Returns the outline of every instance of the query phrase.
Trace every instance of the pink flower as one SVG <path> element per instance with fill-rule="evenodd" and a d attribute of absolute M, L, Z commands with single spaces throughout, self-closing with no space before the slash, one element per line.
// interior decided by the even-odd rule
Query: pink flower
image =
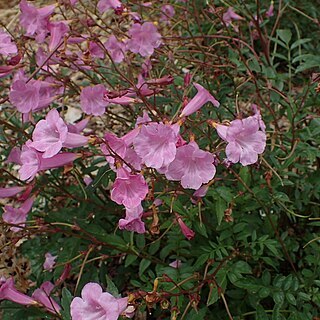
<path fill-rule="evenodd" d="M 106 133 L 104 138 L 107 144 L 102 144 L 101 147 L 102 152 L 106 155 L 106 159 L 110 165 L 111 170 L 115 170 L 115 160 L 118 160 L 118 162 L 122 162 L 123 167 L 129 171 L 132 169 L 127 165 L 130 165 L 137 170 L 141 170 L 141 159 L 136 153 L 130 146 L 130 140 L 127 139 L 127 135 L 119 138 L 115 135 L 111 133 Z"/>
<path fill-rule="evenodd" d="M 61 42 L 63 38 L 69 31 L 69 27 L 67 22 L 65 21 L 60 21 L 58 22 L 50 22 L 48 25 L 48 29 L 50 33 L 50 37 L 49 48 L 50 51 L 54 50 Z"/>
<path fill-rule="evenodd" d="M 118 0 L 99 0 L 97 7 L 100 13 L 104 13 L 106 11 L 110 9 L 116 9 L 122 6 L 121 2 Z"/>
<path fill-rule="evenodd" d="M 227 27 L 228 26 L 231 24 L 232 20 L 241 20 L 244 18 L 239 15 L 235 13 L 232 7 L 229 7 L 227 11 L 227 12 L 224 13 L 222 18 Z"/>
<path fill-rule="evenodd" d="M 213 164 L 214 158 L 212 154 L 206 151 L 200 150 L 196 142 L 193 141 L 188 144 L 178 148 L 175 159 L 171 162 L 165 175 L 170 180 L 181 180 L 181 184 L 184 188 L 199 189 L 203 183 L 207 183 L 214 177 L 216 170 Z"/>
<path fill-rule="evenodd" d="M 104 95 L 106 92 L 106 90 L 102 84 L 101 84 L 90 87 L 86 87 L 82 89 L 80 97 L 80 101 L 81 109 L 87 114 L 92 114 L 96 116 L 102 115 L 105 111 L 105 107 L 109 104 L 104 99 Z"/>
<path fill-rule="evenodd" d="M 31 36 L 36 35 L 36 41 L 40 43 L 43 42 L 48 32 L 48 28 L 47 27 L 50 15 L 52 14 L 55 8 L 55 4 L 38 9 L 24 0 L 20 1 L 20 8 L 21 12 L 20 17 L 20 24 L 26 31 L 26 36 Z"/>
<path fill-rule="evenodd" d="M 88 319 L 97 320 L 117 320 L 122 312 L 124 312 L 128 304 L 128 298 L 117 298 L 113 297 L 110 293 L 106 292 L 102 292 L 102 289 L 100 285 L 96 283 L 87 283 L 82 290 L 81 294 L 81 298 L 77 297 L 72 300 L 70 308 L 71 308 L 71 314 L 72 320 L 90 320 Z"/>
<path fill-rule="evenodd" d="M 43 158 L 41 153 L 36 150 L 29 145 L 33 142 L 30 140 L 28 140 L 25 145 L 23 145 L 20 158 L 21 163 L 21 167 L 19 170 L 20 180 L 32 180 L 39 171 L 41 171 L 60 167 L 70 163 L 77 159 L 80 155 L 73 153 L 61 153 L 57 154 L 50 158 Z"/>
<path fill-rule="evenodd" d="M 182 261 L 180 260 L 176 260 L 172 262 L 168 265 L 171 266 L 172 268 L 176 268 L 177 269 L 181 267 L 182 263 Z"/>
<path fill-rule="evenodd" d="M 87 187 L 89 185 L 93 182 L 93 180 L 90 176 L 85 176 L 83 179 L 83 181 Z"/>
<path fill-rule="evenodd" d="M 117 38 L 113 35 L 112 34 L 105 44 L 105 48 L 106 48 L 114 63 L 120 63 L 123 61 L 124 57 L 124 53 L 126 50 L 125 44 L 117 40 Z"/>
<path fill-rule="evenodd" d="M 18 65 L 19 66 L 13 65 L 8 66 L 4 65 L 5 66 L 0 66 L 0 78 L 6 77 L 6 76 L 10 74 L 18 67 L 21 67 Z"/>
<path fill-rule="evenodd" d="M 127 146 L 132 146 L 133 144 L 134 139 L 136 138 L 139 133 L 140 129 L 141 128 L 135 128 L 131 130 L 121 138 L 126 142 Z"/>
<path fill-rule="evenodd" d="M 15 187 L 10 187 L 0 188 L 0 199 L 3 198 L 12 197 L 25 190 L 26 188 L 27 187 L 23 187 L 13 186 Z"/>
<path fill-rule="evenodd" d="M 138 206 L 130 209 L 131 208 L 126 208 L 126 215 L 125 219 L 120 219 L 119 222 L 119 228 L 120 230 L 124 229 L 128 231 L 133 231 L 139 233 L 145 233 L 145 225 L 144 223 L 141 219 L 143 214 L 143 209 L 140 203 Z"/>
<path fill-rule="evenodd" d="M 16 232 L 20 231 L 25 225 L 26 220 L 29 212 L 32 208 L 34 200 L 32 196 L 26 200 L 19 208 L 16 208 L 12 206 L 6 205 L 4 208 L 4 212 L 2 216 L 3 220 L 7 223 L 15 225 L 17 225 L 17 227 L 12 226 L 10 229 L 11 231 Z"/>
<path fill-rule="evenodd" d="M 127 48 L 131 51 L 135 53 L 139 53 L 141 56 L 145 57 L 153 54 L 155 48 L 157 48 L 160 46 L 161 42 L 160 43 L 161 36 L 158 32 L 156 26 L 151 22 L 146 22 L 141 25 L 137 23 L 133 24 L 128 33 L 131 38 L 127 43 Z"/>
<path fill-rule="evenodd" d="M 270 5 L 270 6 L 266 12 L 267 13 L 265 13 L 268 18 L 272 17 L 274 14 L 274 5 L 273 0 Z"/>
<path fill-rule="evenodd" d="M 50 158 L 56 154 L 61 150 L 63 144 L 67 138 L 68 129 L 62 118 L 61 119 L 58 112 L 56 109 L 52 109 L 47 115 L 45 120 L 41 120 L 37 123 L 32 135 L 33 141 L 30 145 L 33 148 L 39 151 L 45 153 L 41 156 L 44 158 Z"/>
<path fill-rule="evenodd" d="M 139 74 L 137 83 L 134 88 L 130 88 L 129 91 L 128 95 L 133 96 L 148 96 L 153 95 L 158 92 L 159 92 L 159 89 L 152 89 L 154 90 L 149 89 L 148 85 L 142 75 L 143 74 Z"/>
<path fill-rule="evenodd" d="M 13 42 L 11 37 L 8 33 L 1 29 L 0 30 L 0 54 L 5 55 L 3 56 L 14 55 L 18 53 L 18 52 L 16 44 Z"/>
<path fill-rule="evenodd" d="M 254 116 L 253 117 L 258 121 L 259 127 L 264 134 L 265 132 L 266 127 L 264 121 L 262 119 L 261 114 L 259 108 L 256 104 L 252 104 L 252 106 L 251 106 L 254 113 Z"/>
<path fill-rule="evenodd" d="M 141 174 L 134 174 L 130 173 L 124 168 L 119 168 L 117 171 L 117 177 L 113 185 L 111 192 L 111 199 L 117 203 L 123 205 L 127 208 L 131 209 L 136 207 L 141 204 L 141 201 L 145 199 L 145 198 L 148 193 L 148 186 L 144 178 Z"/>
<path fill-rule="evenodd" d="M 196 88 L 198 91 L 196 95 L 192 98 L 182 111 L 179 117 L 188 116 L 197 111 L 205 104 L 210 101 L 215 107 L 219 107 L 220 103 L 203 87 L 197 83 L 193 83 L 193 84 Z"/>
<path fill-rule="evenodd" d="M 53 290 L 54 286 L 50 281 L 46 281 L 37 289 L 33 292 L 32 297 L 48 310 L 50 312 L 54 314 L 59 314 L 61 309 L 60 305 L 53 299 L 50 296 L 51 291 Z"/>
<path fill-rule="evenodd" d="M 40 97 L 40 89 L 41 85 L 40 82 L 27 83 L 22 80 L 15 80 L 12 85 L 9 97 L 10 97 L 10 102 L 16 107 L 19 112 L 24 113 L 29 113 L 34 107 L 39 105 Z"/>
<path fill-rule="evenodd" d="M 189 240 L 193 239 L 195 235 L 195 232 L 188 227 L 183 221 L 181 217 L 178 214 L 177 216 L 177 220 L 179 224 L 181 230 L 184 236 Z"/>
<path fill-rule="evenodd" d="M 28 296 L 18 291 L 15 287 L 13 278 L 10 278 L 6 279 L 2 276 L 0 279 L 0 300 L 9 300 L 22 305 L 36 305 L 38 302 Z"/>
<path fill-rule="evenodd" d="M 142 160 L 146 165 L 148 167 L 159 169 L 160 168 L 168 165 L 174 160 L 176 153 L 176 148 L 177 134 L 170 125 L 166 125 L 162 123 L 151 123 L 147 125 L 142 125 L 139 133 L 133 142 L 136 153 L 140 156 Z"/>
<path fill-rule="evenodd" d="M 108 144 L 102 144 L 101 147 L 102 152 L 106 155 L 106 160 L 107 160 L 109 164 L 114 165 L 115 161 L 116 158 L 117 160 L 117 156 L 122 158 L 122 160 L 125 156 L 127 149 L 127 145 L 124 140 L 123 140 L 112 133 L 106 133 L 104 137 L 104 138 L 107 143 Z"/>
<path fill-rule="evenodd" d="M 162 14 L 161 15 L 160 20 L 167 22 L 175 15 L 175 11 L 173 6 L 167 4 L 162 6 L 161 9 Z"/>
<path fill-rule="evenodd" d="M 73 124 L 69 123 L 68 125 L 67 123 L 68 131 L 68 132 L 73 133 L 75 133 L 80 134 L 86 127 L 89 122 L 90 118 L 91 117 L 87 117 L 82 120 L 77 122 L 78 123 Z"/>
<path fill-rule="evenodd" d="M 45 120 L 41 120 L 37 123 L 32 135 L 33 141 L 30 146 L 40 152 L 45 152 L 42 156 L 44 158 L 50 158 L 59 153 L 62 147 L 73 148 L 83 146 L 88 142 L 88 138 L 78 134 L 74 133 L 69 133 L 68 128 L 56 109 L 52 109 L 47 115 Z"/>
<path fill-rule="evenodd" d="M 45 261 L 43 265 L 44 270 L 52 271 L 52 269 L 55 264 L 55 260 L 57 257 L 58 256 L 54 256 L 49 252 L 48 251 L 45 255 Z"/>
<path fill-rule="evenodd" d="M 16 147 L 13 147 L 10 152 L 6 161 L 4 162 L 7 163 L 14 163 L 22 165 L 21 164 L 21 159 L 20 161 L 21 152 L 20 148 Z"/>
<path fill-rule="evenodd" d="M 139 115 L 136 121 L 135 127 L 137 127 L 141 124 L 146 124 L 152 121 L 152 120 L 149 116 L 147 111 L 143 111 L 143 113 L 142 117 L 140 116 Z"/>
<path fill-rule="evenodd" d="M 105 96 L 104 99 L 108 104 L 113 104 L 128 105 L 132 103 L 139 102 L 139 100 L 126 96 L 117 97 L 113 98 L 109 98 L 108 96 Z"/>
<path fill-rule="evenodd" d="M 96 42 L 90 41 L 89 44 L 89 51 L 92 57 L 99 58 L 103 59 L 105 57 L 105 53 L 104 51 Z"/>
<path fill-rule="evenodd" d="M 209 188 L 209 185 L 203 185 L 193 193 L 193 195 L 194 197 L 199 198 L 205 197 Z"/>
<path fill-rule="evenodd" d="M 227 159 L 233 163 L 240 162 L 244 166 L 246 166 L 257 162 L 258 158 L 258 154 L 263 153 L 266 145 L 266 134 L 262 131 L 259 130 L 260 126 L 257 116 L 251 116 L 242 120 L 238 120 L 231 121 L 230 126 L 220 125 L 217 126 L 217 131 L 220 137 L 224 140 L 228 142 L 226 149 L 226 153 Z"/>
<path fill-rule="evenodd" d="M 11 102 L 18 110 L 20 112 L 26 115 L 32 111 L 37 111 L 49 105 L 55 98 L 57 93 L 61 93 L 60 84 L 37 80 L 32 79 L 29 82 L 24 74 L 21 70 L 15 74 L 9 97 Z"/>

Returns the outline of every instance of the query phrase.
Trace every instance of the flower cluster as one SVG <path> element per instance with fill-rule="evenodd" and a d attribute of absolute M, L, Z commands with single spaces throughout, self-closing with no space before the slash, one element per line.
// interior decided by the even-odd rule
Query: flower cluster
<path fill-rule="evenodd" d="M 160 234 L 158 211 L 163 204 L 159 189 L 170 190 L 174 198 L 182 193 L 189 195 L 191 189 L 193 194 L 191 201 L 195 203 L 200 202 L 219 173 L 219 164 L 226 160 L 230 165 L 237 163 L 246 166 L 256 163 L 266 147 L 266 133 L 264 123 L 258 107 L 253 104 L 253 113 L 245 118 L 242 114 L 236 115 L 236 119 L 221 121 L 222 116 L 216 116 L 224 105 L 223 94 L 217 92 L 213 95 L 210 81 L 201 84 L 195 72 L 182 70 L 180 75 L 169 70 L 152 74 L 161 59 L 159 54 L 167 44 L 166 30 L 175 24 L 176 6 L 169 4 L 161 5 L 159 22 L 146 21 L 140 12 L 134 11 L 137 7 L 117 0 L 100 0 L 81 22 L 81 27 L 75 28 L 72 20 L 62 19 L 55 4 L 38 8 L 25 0 L 20 0 L 20 27 L 26 40 L 35 42 L 32 68 L 25 67 L 23 51 L 7 30 L 0 30 L 0 54 L 8 64 L 1 69 L 0 77 L 11 75 L 8 94 L 9 107 L 22 118 L 19 133 L 23 137 L 21 143 L 12 147 L 5 163 L 18 165 L 18 186 L 7 185 L 0 189 L 0 198 L 14 198 L 4 205 L 2 220 L 16 236 L 28 223 L 28 214 L 34 214 L 33 205 L 37 203 L 40 192 L 36 182 L 51 175 L 51 170 L 66 166 L 64 173 L 81 158 L 87 161 L 80 164 L 84 170 L 92 162 L 108 164 L 114 179 L 104 190 L 113 202 L 123 207 L 122 217 L 118 216 L 118 229 L 132 232 Z M 82 288 L 81 297 L 74 298 L 71 304 L 71 315 L 73 320 L 91 319 L 116 320 L 120 316 L 133 317 L 133 312 L 128 297 L 121 298 L 102 291 L 100 284 L 89 282 Z M 51 297 L 56 285 L 47 280 L 29 296 L 16 289 L 12 278 L 0 277 L 0 300 L 6 299 L 24 305 L 40 306 L 52 314 L 60 316 L 61 306 Z M 186 217 L 170 210 L 174 224 L 187 240 L 192 240 L 196 234 L 189 226 L 191 222 Z M 101 29 L 102 36 L 97 35 L 97 28 L 101 26 L 91 17 L 91 13 L 97 15 L 102 19 L 107 16 L 119 17 L 119 31 Z M 195 134 L 193 121 L 198 121 L 204 113 L 208 119 L 200 124 L 220 142 L 216 144 L 205 142 Z M 163 106 L 156 103 L 158 97 L 165 98 L 163 92 L 174 87 L 181 101 L 175 105 Z M 244 19 L 230 7 L 220 18 L 226 27 Z M 85 187 L 90 187 L 97 172 L 88 170 L 85 177 L 75 180 L 87 196 Z M 44 257 L 43 269 L 49 274 L 56 266 L 56 256 L 47 251 Z M 78 116 L 70 121 L 64 111 L 69 96 L 75 96 L 76 104 L 70 107 L 75 109 Z M 127 129 L 114 130 L 108 121 L 116 114 L 122 121 Z M 60 0 L 61 4 L 73 10 L 79 4 L 77 0 Z M 116 83 L 105 72 L 119 76 L 122 80 Z M 181 267 L 181 260 L 177 260 L 170 264 L 173 268 Z M 273 16 L 273 4 L 265 14 L 269 18 Z M 135 72 L 128 71 L 137 61 L 139 66 Z M 132 116 L 130 123 L 119 109 Z M 140 5 L 146 8 L 152 7 L 152 1 Z M 195 88 L 197 92 L 192 96 L 188 91 Z M 166 61 L 175 60 L 169 53 Z M 178 6 L 184 6 L 186 1 L 180 0 Z M 152 215 L 153 220 L 151 225 L 147 222 Z M 103 122 L 103 132 L 98 128 Z M 81 77 L 75 80 L 74 73 Z M 41 186 L 47 182 L 43 179 Z"/>

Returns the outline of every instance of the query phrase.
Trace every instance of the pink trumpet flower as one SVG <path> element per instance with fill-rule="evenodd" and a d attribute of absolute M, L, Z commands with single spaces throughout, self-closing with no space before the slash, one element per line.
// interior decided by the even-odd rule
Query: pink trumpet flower
<path fill-rule="evenodd" d="M 48 251 L 45 255 L 45 261 L 43 265 L 44 270 L 51 271 L 52 271 L 52 269 L 55 264 L 55 259 L 56 261 L 57 256 L 54 256 L 49 252 Z"/>
<path fill-rule="evenodd" d="M 99 320 L 117 320 L 122 313 L 126 310 L 128 303 L 128 298 L 116 298 L 107 292 L 103 292 L 101 287 L 99 284 L 90 282 L 85 285 L 82 290 L 81 294 L 81 298 L 77 297 L 72 300 L 70 308 L 72 320 Z"/>
<path fill-rule="evenodd" d="M 160 19 L 162 21 L 169 23 L 170 19 L 175 15 L 175 11 L 173 6 L 168 4 L 167 5 L 163 5 L 161 8 L 161 14 L 162 12 Z"/>
<path fill-rule="evenodd" d="M 32 297 L 48 310 L 50 312 L 54 314 L 59 314 L 61 309 L 60 305 L 52 298 L 50 296 L 52 290 L 53 290 L 54 286 L 50 281 L 46 281 L 37 289 L 33 292 Z"/>
<path fill-rule="evenodd" d="M 221 125 L 217 125 L 217 131 L 220 137 L 227 142 L 226 153 L 227 159 L 233 163 L 240 162 L 244 166 L 254 164 L 258 159 L 258 154 L 262 154 L 264 152 L 266 145 L 266 135 L 264 131 L 264 124 L 259 113 L 241 120 L 239 119 L 231 121 L 230 126 Z"/>
<path fill-rule="evenodd" d="M 203 183 L 207 183 L 214 177 L 216 170 L 213 164 L 214 159 L 213 155 L 209 152 L 201 150 L 198 146 L 196 142 L 193 141 L 188 144 L 182 146 L 177 149 L 176 157 L 170 164 L 165 174 L 168 180 L 180 180 L 183 188 L 188 188 L 196 190 L 200 188 Z"/>
<path fill-rule="evenodd" d="M 227 11 L 227 12 L 224 13 L 222 18 L 227 27 L 228 26 L 231 24 L 232 20 L 240 20 L 244 19 L 244 18 L 237 14 L 235 12 L 232 7 L 229 7 Z"/>
<path fill-rule="evenodd" d="M 20 231 L 25 225 L 26 220 L 28 214 L 32 208 L 34 200 L 34 198 L 30 197 L 18 208 L 12 207 L 14 206 L 6 205 L 4 208 L 4 212 L 2 216 L 3 220 L 7 223 L 17 225 L 17 227 L 13 226 L 10 229 L 11 231 L 16 232 Z"/>
<path fill-rule="evenodd" d="M 65 165 L 71 163 L 79 157 L 79 154 L 73 153 L 61 153 L 57 154 L 50 158 L 43 158 L 41 153 L 36 150 L 29 145 L 33 142 L 29 139 L 22 148 L 20 160 L 22 165 L 19 170 L 20 180 L 27 180 L 31 181 L 39 171 L 41 171 L 60 167 Z"/>
<path fill-rule="evenodd" d="M 44 152 L 42 156 L 44 158 L 50 158 L 59 153 L 62 147 L 70 148 L 74 148 L 84 146 L 88 141 L 88 137 L 83 136 L 79 134 L 75 133 L 68 132 L 68 127 L 60 116 L 56 109 L 52 109 L 47 115 L 45 120 L 41 120 L 37 123 L 32 136 L 33 141 L 29 146 L 41 152 Z"/>
<path fill-rule="evenodd" d="M 97 7 L 100 13 L 104 13 L 106 11 L 110 9 L 116 9 L 121 7 L 122 5 L 122 3 L 118 0 L 100 0 L 97 5 Z"/>
<path fill-rule="evenodd" d="M 66 21 L 60 21 L 58 22 L 50 22 L 48 28 L 50 32 L 50 39 L 49 46 L 49 50 L 52 51 L 60 44 L 63 38 L 69 31 L 69 27 Z"/>
<path fill-rule="evenodd" d="M 193 83 L 194 87 L 195 86 L 198 91 L 196 95 L 189 102 L 182 111 L 179 117 L 183 117 L 188 116 L 197 111 L 205 104 L 210 101 L 215 107 L 219 107 L 220 103 L 203 87 L 197 83 Z"/>
<path fill-rule="evenodd" d="M 4 30 L 0 29 L 0 54 L 4 55 L 5 56 L 14 55 L 18 53 L 18 50 L 16 45 L 13 41 L 11 36 L 6 32 Z"/>
<path fill-rule="evenodd" d="M 110 37 L 104 45 L 108 52 L 114 63 L 120 63 L 122 62 L 124 58 L 124 54 L 126 50 L 126 48 L 125 44 L 118 40 L 117 39 L 114 35 L 111 35 Z"/>
<path fill-rule="evenodd" d="M 25 187 L 13 186 L 15 187 L 10 187 L 0 188 L 0 199 L 3 198 L 12 197 L 25 190 L 27 188 Z"/>
<path fill-rule="evenodd" d="M 120 230 L 124 229 L 128 231 L 133 231 L 139 233 L 145 233 L 145 225 L 143 221 L 141 220 L 143 213 L 143 208 L 140 203 L 137 207 L 131 208 L 133 209 L 126 208 L 126 215 L 125 219 L 120 219 L 119 222 L 119 228 Z"/>
<path fill-rule="evenodd" d="M 49 20 L 49 18 L 55 9 L 55 5 L 51 5 L 38 9 L 31 4 L 24 0 L 20 1 L 20 8 L 21 12 L 20 17 L 20 23 L 22 27 L 27 31 L 25 35 L 29 37 L 35 35 L 36 42 L 42 43 L 44 40 L 48 32 L 49 31 L 47 27 Z"/>
<path fill-rule="evenodd" d="M 135 174 L 129 173 L 126 169 L 122 167 L 117 170 L 117 177 L 113 185 L 111 192 L 111 199 L 117 203 L 123 205 L 127 208 L 131 209 L 136 207 L 140 205 L 142 200 L 144 200 L 148 192 L 148 186 L 144 178 L 141 174 Z"/>
<path fill-rule="evenodd" d="M 183 221 L 181 217 L 182 216 L 177 215 L 177 220 L 179 224 L 181 230 L 184 236 L 189 240 L 193 239 L 195 235 L 195 232 L 188 227 Z"/>
<path fill-rule="evenodd" d="M 273 16 L 274 14 L 274 5 L 273 1 L 272 1 L 268 9 L 265 14 L 267 14 L 265 15 L 269 18 Z"/>
<path fill-rule="evenodd" d="M 22 305 L 34 305 L 38 304 L 38 302 L 32 298 L 18 291 L 15 287 L 13 278 L 9 278 L 7 279 L 1 276 L 0 281 L 0 300 L 9 300 Z"/>
<path fill-rule="evenodd" d="M 92 114 L 96 116 L 102 115 L 105 111 L 105 107 L 109 104 L 108 102 L 104 100 L 104 95 L 106 91 L 105 87 L 101 84 L 90 87 L 86 87 L 82 89 L 80 97 L 80 105 L 82 110 L 87 114 Z"/>
<path fill-rule="evenodd" d="M 153 54 L 155 48 L 159 47 L 161 43 L 161 36 L 156 27 L 152 22 L 146 22 L 142 24 L 137 23 L 133 24 L 128 33 L 131 38 L 127 43 L 127 48 L 134 53 L 138 53 L 142 56 L 145 57 Z"/>
<path fill-rule="evenodd" d="M 168 166 L 174 159 L 176 154 L 176 150 L 177 134 L 173 128 L 169 125 L 166 125 L 162 123 L 151 123 L 147 125 L 142 125 L 139 133 L 133 141 L 134 149 L 141 158 L 144 163 L 149 167 L 159 169 Z"/>

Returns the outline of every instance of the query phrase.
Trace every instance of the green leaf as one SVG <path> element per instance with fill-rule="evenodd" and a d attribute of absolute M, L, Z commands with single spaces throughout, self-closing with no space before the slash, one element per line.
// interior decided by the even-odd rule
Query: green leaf
<path fill-rule="evenodd" d="M 146 259 L 142 259 L 139 266 L 139 276 L 141 277 L 144 273 L 144 271 L 148 268 L 151 263 L 151 261 Z"/>
<path fill-rule="evenodd" d="M 213 284 L 211 284 L 210 287 L 209 296 L 208 294 L 206 305 L 209 306 L 213 304 L 219 300 L 218 288 Z"/>
<path fill-rule="evenodd" d="M 271 40 L 284 48 L 287 48 L 286 44 L 277 38 L 269 37 Z"/>
<path fill-rule="evenodd" d="M 138 256 L 136 255 L 132 255 L 130 254 L 126 256 L 125 262 L 125 266 L 126 268 L 132 264 L 136 259 L 137 261 Z"/>
<path fill-rule="evenodd" d="M 272 320 L 281 320 L 281 315 L 280 310 L 281 306 L 280 304 L 276 304 L 274 307 L 272 314 Z"/>
<path fill-rule="evenodd" d="M 274 292 L 273 297 L 275 304 L 282 305 L 284 301 L 284 292 L 280 291 L 276 291 L 278 292 Z"/>
<path fill-rule="evenodd" d="M 267 314 L 264 309 L 259 303 L 256 308 L 256 315 L 255 319 L 258 320 L 267 320 L 269 319 Z"/>
<path fill-rule="evenodd" d="M 292 49 L 290 50 L 294 49 L 299 46 L 308 42 L 312 40 L 311 38 L 306 38 L 304 39 L 299 39 L 292 44 L 290 48 Z"/>
<path fill-rule="evenodd" d="M 250 174 L 249 169 L 246 165 L 246 167 L 241 167 L 240 172 L 239 174 L 242 180 L 244 181 L 246 185 L 250 186 Z M 244 190 L 245 190 L 245 187 L 243 186 L 240 187 Z"/>
<path fill-rule="evenodd" d="M 137 247 L 141 250 L 145 247 L 145 238 L 144 234 L 135 234 L 136 242 Z"/>
<path fill-rule="evenodd" d="M 288 29 L 278 29 L 277 32 L 278 37 L 285 43 L 288 45 L 292 37 L 292 32 Z"/>
<path fill-rule="evenodd" d="M 62 290 L 61 308 L 62 307 L 61 313 L 63 317 L 64 320 L 71 320 L 70 307 L 71 302 L 73 298 L 73 297 L 69 290 L 65 287 Z"/>
<path fill-rule="evenodd" d="M 251 266 L 246 262 L 244 261 L 239 261 L 234 264 L 233 263 L 232 269 L 235 273 L 236 272 L 243 274 L 251 274 L 252 272 Z"/>
<path fill-rule="evenodd" d="M 264 287 L 260 289 L 258 293 L 259 297 L 259 298 L 263 299 L 269 296 L 270 294 L 270 289 L 266 287 Z"/>
<path fill-rule="evenodd" d="M 106 273 L 105 278 L 106 276 L 107 287 L 107 291 L 112 294 L 112 295 L 116 297 L 119 296 L 119 292 L 116 286 L 109 276 Z"/>
<path fill-rule="evenodd" d="M 218 223 L 218 225 L 220 225 L 224 216 L 224 213 L 227 208 L 227 204 L 223 199 L 219 197 L 215 202 L 215 212 L 217 217 Z"/>
<path fill-rule="evenodd" d="M 293 305 L 296 305 L 296 300 L 293 294 L 288 292 L 287 294 L 286 292 L 286 298 L 289 303 Z"/>

